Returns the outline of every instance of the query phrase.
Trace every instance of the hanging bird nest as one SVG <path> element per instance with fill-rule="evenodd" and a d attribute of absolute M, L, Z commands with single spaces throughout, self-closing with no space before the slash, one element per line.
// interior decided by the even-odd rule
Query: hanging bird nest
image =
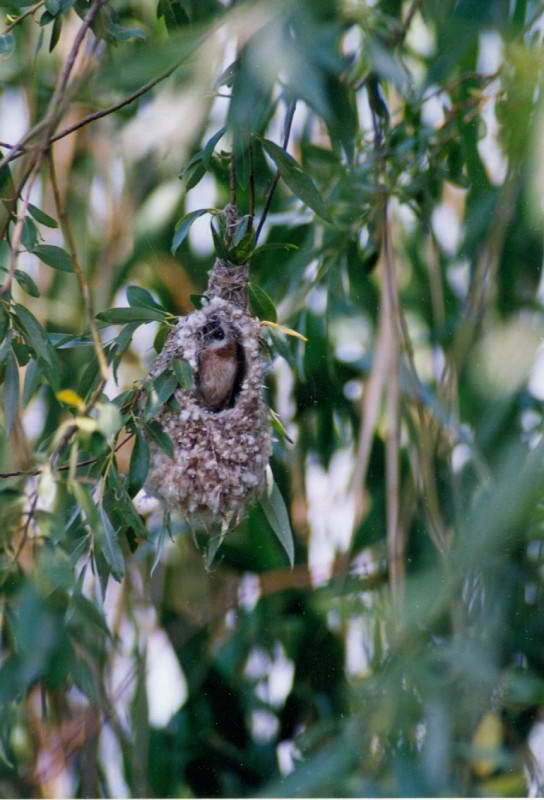
<path fill-rule="evenodd" d="M 259 322 L 249 313 L 247 299 L 248 265 L 236 265 L 217 259 L 210 273 L 205 306 L 182 318 L 171 331 L 151 371 L 151 376 L 157 376 L 170 366 L 174 359 L 182 359 L 190 365 L 194 378 L 193 388 L 177 388 L 174 397 L 180 409 L 175 411 L 166 405 L 155 419 L 173 442 L 174 458 L 168 455 L 149 439 L 151 457 L 147 488 L 162 500 L 171 512 L 180 512 L 193 527 L 207 527 L 219 522 L 223 533 L 240 519 L 248 502 L 257 496 L 264 485 L 266 469 L 271 451 L 271 434 L 268 408 L 263 398 L 264 366 L 259 340 Z M 205 357 L 224 342 L 213 343 L 213 337 L 226 338 L 237 361 L 227 362 L 227 368 L 234 370 L 230 392 L 214 393 L 214 374 L 204 376 Z M 231 375 L 216 358 L 221 370 L 217 384 L 230 382 Z"/>

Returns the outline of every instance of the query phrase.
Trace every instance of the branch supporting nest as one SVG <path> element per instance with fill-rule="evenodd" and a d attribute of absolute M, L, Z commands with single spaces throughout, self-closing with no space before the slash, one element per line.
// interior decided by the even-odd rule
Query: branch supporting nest
<path fill-rule="evenodd" d="M 210 299 L 217 297 L 223 299 L 244 311 L 247 311 L 249 306 L 248 288 L 249 278 L 249 266 L 247 263 L 242 265 L 235 265 L 221 259 L 217 259 L 210 273 L 206 296 Z"/>

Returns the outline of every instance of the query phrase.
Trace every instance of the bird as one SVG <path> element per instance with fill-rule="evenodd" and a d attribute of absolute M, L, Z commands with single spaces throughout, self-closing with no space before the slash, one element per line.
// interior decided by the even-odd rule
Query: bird
<path fill-rule="evenodd" d="M 231 327 L 226 323 L 220 321 L 216 315 L 210 317 L 201 334 L 202 348 L 198 354 L 197 367 L 195 381 L 198 401 L 208 410 L 216 413 L 232 407 L 242 383 L 245 371 L 245 361 L 244 350 Z"/>

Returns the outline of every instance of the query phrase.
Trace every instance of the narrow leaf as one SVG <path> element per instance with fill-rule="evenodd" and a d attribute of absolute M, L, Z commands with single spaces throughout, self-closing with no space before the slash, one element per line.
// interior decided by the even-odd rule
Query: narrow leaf
<path fill-rule="evenodd" d="M 294 540 L 286 505 L 270 471 L 268 477 L 269 481 L 266 493 L 260 498 L 259 502 L 264 513 L 270 525 L 287 554 L 290 566 L 294 566 Z"/>
<path fill-rule="evenodd" d="M 4 340 L 9 327 L 9 316 L 7 312 L 4 307 L 5 306 L 0 305 L 0 343 Z"/>
<path fill-rule="evenodd" d="M 216 145 L 223 136 L 227 129 L 225 125 L 218 131 L 208 140 L 203 149 L 202 154 L 202 163 L 205 169 L 209 169 L 212 155 Z"/>
<path fill-rule="evenodd" d="M 157 403 L 162 407 L 167 401 L 177 388 L 178 382 L 177 377 L 166 369 L 165 371 L 158 376 L 152 383 L 157 394 Z"/>
<path fill-rule="evenodd" d="M 159 423 L 155 421 L 151 421 L 145 425 L 146 431 L 157 445 L 161 449 L 172 459 L 175 457 L 174 444 L 169 435 L 165 433 Z"/>
<path fill-rule="evenodd" d="M 19 304 L 15 304 L 14 308 L 17 320 L 21 326 L 28 344 L 32 347 L 38 357 L 42 359 L 50 368 L 50 373 L 48 373 L 48 380 L 54 376 L 53 385 L 58 385 L 58 377 L 60 369 L 57 355 L 49 340 L 45 331 L 34 315 L 25 307 Z"/>
<path fill-rule="evenodd" d="M 53 22 L 49 46 L 49 52 L 52 52 L 56 46 L 59 40 L 62 29 L 62 16 L 58 14 L 55 18 Z"/>
<path fill-rule="evenodd" d="M 56 394 L 57 399 L 61 402 L 76 407 L 81 413 L 85 408 L 85 404 L 82 398 L 74 391 L 70 389 L 64 389 Z"/>
<path fill-rule="evenodd" d="M 277 314 L 274 303 L 267 293 L 260 287 L 250 282 L 249 287 L 249 296 L 251 308 L 256 317 L 262 320 L 270 320 L 274 323 L 277 319 Z"/>
<path fill-rule="evenodd" d="M 102 553 L 111 571 L 112 576 L 119 582 L 123 579 L 125 572 L 125 567 L 123 554 L 118 539 L 118 533 L 114 528 L 105 510 L 101 507 L 99 510 L 99 515 L 102 531 L 101 541 L 100 541 Z"/>
<path fill-rule="evenodd" d="M 5 363 L 4 388 L 4 407 L 7 433 L 10 434 L 15 420 L 19 404 L 19 373 L 16 358 L 11 350 L 7 356 Z"/>
<path fill-rule="evenodd" d="M 276 164 L 281 176 L 291 191 L 315 212 L 321 218 L 330 221 L 325 205 L 317 188 L 312 180 L 303 170 L 299 163 L 274 142 L 260 138 L 262 144 L 266 151 Z"/>
<path fill-rule="evenodd" d="M 131 307 L 144 307 L 156 309 L 164 312 L 148 290 L 137 286 L 132 285 L 127 288 L 127 299 Z"/>
<path fill-rule="evenodd" d="M 62 248 L 52 245 L 37 245 L 32 249 L 32 253 L 40 258 L 46 264 L 58 270 L 66 272 L 73 272 L 74 268 L 72 260 L 68 253 Z"/>
<path fill-rule="evenodd" d="M 136 431 L 135 443 L 132 451 L 128 476 L 128 490 L 131 497 L 135 496 L 144 484 L 148 473 L 149 465 L 149 447 L 147 442 L 140 432 Z"/>
<path fill-rule="evenodd" d="M 305 342 L 308 341 L 307 337 L 300 333 L 288 327 L 269 320 L 265 320 L 261 323 L 264 325 L 270 327 L 283 333 L 290 336 L 295 337 Z"/>
<path fill-rule="evenodd" d="M 138 306 L 140 307 L 124 307 L 114 308 L 100 313 L 96 315 L 97 319 L 106 322 L 116 324 L 122 324 L 130 322 L 135 322 L 144 323 L 152 321 L 162 321 L 166 314 L 158 309 Z"/>
<path fill-rule="evenodd" d="M 28 208 L 29 212 L 35 220 L 48 227 L 53 228 L 59 227 L 57 221 L 48 215 L 39 208 L 29 203 Z"/>
<path fill-rule="evenodd" d="M 38 230 L 34 222 L 28 215 L 24 220 L 21 238 L 22 243 L 27 250 L 32 251 L 37 246 L 38 238 Z"/>
<path fill-rule="evenodd" d="M 43 376 L 42 370 L 38 361 L 33 359 L 29 363 L 26 369 L 25 374 L 23 390 L 23 396 L 22 401 L 24 406 L 26 407 L 37 389 Z"/>
<path fill-rule="evenodd" d="M 201 209 L 191 212 L 180 219 L 175 226 L 175 231 L 171 247 L 172 254 L 174 255 L 186 237 L 194 221 L 204 214 L 210 212 L 210 209 L 204 208 L 206 209 Z"/>
<path fill-rule="evenodd" d="M 180 386 L 183 388 L 191 389 L 194 385 L 192 370 L 190 364 L 184 359 L 176 358 L 171 361 L 171 366 Z"/>
<path fill-rule="evenodd" d="M 27 293 L 33 297 L 39 297 L 40 295 L 38 288 L 32 278 L 26 273 L 22 271 L 17 269 L 14 274 L 15 279 L 19 284 Z"/>

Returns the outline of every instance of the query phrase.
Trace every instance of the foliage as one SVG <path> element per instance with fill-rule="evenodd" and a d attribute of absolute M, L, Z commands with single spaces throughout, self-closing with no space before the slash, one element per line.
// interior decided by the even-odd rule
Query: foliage
<path fill-rule="evenodd" d="M 542 791 L 544 765 L 538 755 L 544 687 L 542 585 L 542 388 L 536 351 L 543 321 L 539 280 L 542 260 L 541 174 L 542 6 L 535 0 L 376 0 L 158 0 L 38 0 L 0 0 L 6 15 L 0 41 L 2 140 L 0 162 L 0 359 L 3 394 L 0 502 L 0 793 L 4 796 L 99 796 L 518 795 Z M 252 309 L 260 319 L 270 364 L 267 392 L 276 438 L 271 466 L 276 481 L 220 547 L 140 500 L 149 462 L 149 436 L 169 454 L 173 444 L 153 418 L 191 378 L 182 362 L 152 380 L 148 369 L 176 318 L 200 304 L 214 253 L 238 264 L 250 260 Z M 222 210 L 230 201 L 241 219 L 231 231 Z"/>

